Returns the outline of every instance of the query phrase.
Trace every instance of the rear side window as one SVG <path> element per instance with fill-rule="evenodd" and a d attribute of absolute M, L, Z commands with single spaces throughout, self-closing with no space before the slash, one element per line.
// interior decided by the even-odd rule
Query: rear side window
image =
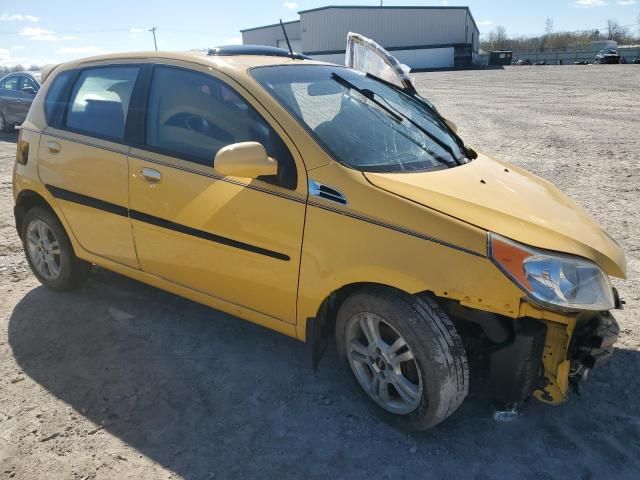
<path fill-rule="evenodd" d="M 83 71 L 79 76 L 75 84 L 71 95 L 65 124 L 67 128 L 93 136 L 116 140 L 123 140 L 127 113 L 134 85 L 139 71 L 139 67 L 128 67 L 105 67 L 93 68 Z"/>
<path fill-rule="evenodd" d="M 2 88 L 9 90 L 18 90 L 18 76 L 12 76 L 7 78 L 3 81 Z"/>
<path fill-rule="evenodd" d="M 296 188 L 297 175 L 294 161 L 287 147 L 279 136 L 250 104 L 224 82 L 209 75 L 177 68 L 158 66 L 154 70 L 149 98 L 146 131 L 146 143 L 151 147 L 164 153 L 205 165 L 211 165 L 216 154 L 221 148 L 234 143 L 250 141 L 256 141 L 262 144 L 270 156 L 278 161 L 278 184 L 287 188 Z"/>
<path fill-rule="evenodd" d="M 48 125 L 57 126 L 65 107 L 66 103 L 65 92 L 66 92 L 70 81 L 72 81 L 75 71 L 65 71 L 56 76 L 48 90 L 45 98 L 44 105 L 45 117 Z"/>

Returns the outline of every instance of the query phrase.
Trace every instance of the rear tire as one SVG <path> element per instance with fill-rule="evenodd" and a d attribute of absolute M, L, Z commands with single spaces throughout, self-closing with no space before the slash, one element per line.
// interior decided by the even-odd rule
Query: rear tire
<path fill-rule="evenodd" d="M 410 431 L 426 430 L 440 423 L 454 413 L 462 403 L 468 392 L 469 372 L 466 354 L 460 337 L 450 319 L 430 295 L 413 296 L 384 287 L 368 287 L 356 292 L 346 299 L 339 309 L 336 321 L 336 345 L 345 370 L 360 392 L 366 395 L 378 405 L 377 412 L 384 419 Z M 377 330 L 379 347 L 375 347 L 377 341 L 369 342 L 370 332 Z"/>
<path fill-rule="evenodd" d="M 91 264 L 76 257 L 69 239 L 62 225 L 58 219 L 49 209 L 37 206 L 31 209 L 26 213 L 22 225 L 22 236 L 23 244 L 28 263 L 33 273 L 44 286 L 55 291 L 64 291 L 76 289 L 84 284 L 91 271 Z"/>
<path fill-rule="evenodd" d="M 7 122 L 2 112 L 0 112 L 0 131 L 5 132 L 10 132 L 14 130 L 14 127 Z"/>

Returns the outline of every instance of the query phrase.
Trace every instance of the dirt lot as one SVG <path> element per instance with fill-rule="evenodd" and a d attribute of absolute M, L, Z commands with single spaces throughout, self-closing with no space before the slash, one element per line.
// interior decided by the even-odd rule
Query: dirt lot
<path fill-rule="evenodd" d="M 560 408 L 531 402 L 513 423 L 497 423 L 480 381 L 473 382 L 471 394 L 459 412 L 436 430 L 410 436 L 380 422 L 358 398 L 353 398 L 334 371 L 338 367 L 333 356 L 325 358 L 317 375 L 310 371 L 306 349 L 301 343 L 105 271 L 97 271 L 86 288 L 73 294 L 54 294 L 42 288 L 28 272 L 12 218 L 11 175 L 16 135 L 3 135 L 0 145 L 0 478 L 128 479 L 139 478 L 498 478 L 551 479 L 640 478 L 640 278 L 640 66 L 522 67 L 496 71 L 416 74 L 418 88 L 458 124 L 462 136 L 473 146 L 524 167 L 552 181 L 590 211 L 624 247 L 629 263 L 629 280 L 615 282 L 628 306 L 617 314 L 623 334 L 613 360 L 593 373 L 580 398 L 574 395 Z"/>

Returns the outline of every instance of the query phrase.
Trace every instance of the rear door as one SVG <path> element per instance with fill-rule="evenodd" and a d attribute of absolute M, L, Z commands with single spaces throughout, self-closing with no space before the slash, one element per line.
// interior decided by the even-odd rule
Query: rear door
<path fill-rule="evenodd" d="M 265 121 L 268 114 L 263 108 L 246 100 L 239 92 L 240 86 L 218 77 L 209 68 L 181 65 L 155 65 L 143 112 L 147 111 L 146 128 L 140 132 L 139 145 L 130 151 L 130 211 L 141 268 L 145 271 L 192 289 L 284 322 L 295 323 L 298 274 L 306 203 L 306 179 L 301 159 L 294 146 L 277 124 Z M 234 177 L 224 177 L 213 170 L 213 160 L 217 151 L 224 146 L 245 141 L 259 141 L 270 156 L 278 161 L 280 171 L 277 177 L 252 180 Z"/>
<path fill-rule="evenodd" d="M 39 175 L 48 190 L 56 199 L 78 242 L 89 252 L 128 266 L 138 267 L 128 215 L 128 173 L 127 156 L 129 148 L 124 145 L 125 129 L 132 92 L 140 70 L 139 65 L 121 64 L 89 67 L 75 72 L 63 72 L 54 79 L 45 99 L 45 111 L 49 125 L 42 135 L 39 148 Z"/>

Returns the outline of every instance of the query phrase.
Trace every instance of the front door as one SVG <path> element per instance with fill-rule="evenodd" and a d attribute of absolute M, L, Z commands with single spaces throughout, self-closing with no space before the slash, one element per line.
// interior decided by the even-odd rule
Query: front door
<path fill-rule="evenodd" d="M 158 65 L 154 67 L 146 107 L 147 115 L 145 131 L 139 148 L 132 148 L 129 157 L 130 211 L 138 256 L 143 270 L 178 284 L 281 321 L 295 323 L 298 274 L 306 202 L 304 170 L 297 152 L 281 130 L 277 130 L 263 119 L 268 115 L 259 105 L 255 108 L 225 81 L 213 76 L 209 69 L 197 70 Z M 212 168 L 214 155 L 223 146 L 244 141 L 257 141 L 264 145 L 269 156 L 278 160 L 278 176 L 256 180 L 221 176 Z"/>
<path fill-rule="evenodd" d="M 76 239 L 86 251 L 134 268 L 138 266 L 128 214 L 128 174 L 127 159 L 128 147 L 123 145 L 126 119 L 132 92 L 140 67 L 126 66 L 90 67 L 76 74 L 61 74 L 56 77 L 48 92 L 45 110 L 49 125 L 41 137 L 39 148 L 39 175 L 49 192 L 54 196 Z M 63 106 L 59 113 L 52 111 L 50 105 Z M 72 81 L 76 78 L 73 86 L 63 83 Z M 48 98 L 59 94 L 62 98 Z"/>
<path fill-rule="evenodd" d="M 30 77 L 26 75 L 22 75 L 19 77 L 18 92 L 18 97 L 21 101 L 18 105 L 18 115 L 21 120 L 18 121 L 23 122 L 27 115 L 34 98 L 38 90 L 38 87 Z"/>

